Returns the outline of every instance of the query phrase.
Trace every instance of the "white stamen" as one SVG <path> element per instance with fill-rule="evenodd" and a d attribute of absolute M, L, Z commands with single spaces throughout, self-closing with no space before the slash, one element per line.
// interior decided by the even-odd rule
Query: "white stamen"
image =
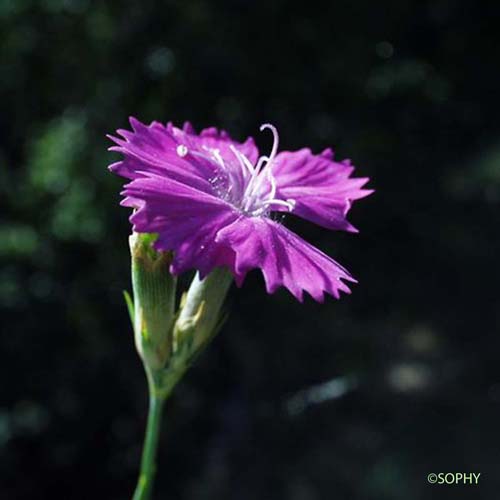
<path fill-rule="evenodd" d="M 291 213 L 295 206 L 295 200 L 291 199 L 284 200 L 276 198 L 277 184 L 272 172 L 273 162 L 278 152 L 279 138 L 277 130 L 273 125 L 266 123 L 259 127 L 261 131 L 268 129 L 273 133 L 273 143 L 269 156 L 261 155 L 255 165 L 244 154 L 230 143 L 229 148 L 237 160 L 240 168 L 240 172 L 236 172 L 227 158 L 223 158 L 219 149 L 202 146 L 203 152 L 195 149 L 190 151 L 185 145 L 177 145 L 177 154 L 182 158 L 189 153 L 196 157 L 202 158 L 210 162 L 215 162 L 223 172 L 222 176 L 217 175 L 210 180 L 218 195 L 236 205 L 244 212 L 252 216 L 267 215 L 272 206 L 286 207 Z M 263 185 L 266 180 L 268 184 Z"/>
<path fill-rule="evenodd" d="M 247 170 L 249 172 L 251 176 L 253 176 L 255 171 L 254 167 L 244 154 L 240 153 L 233 145 L 229 145 L 231 150 L 237 158 L 242 168 L 244 175 Z"/>
<path fill-rule="evenodd" d="M 190 155 L 201 158 L 209 162 L 213 162 L 214 158 L 218 161 L 215 157 L 212 150 L 203 146 L 203 149 L 209 154 L 205 154 L 199 151 L 193 150 L 190 151 Z"/>
<path fill-rule="evenodd" d="M 272 131 L 273 137 L 273 144 L 270 156 L 267 160 L 267 163 L 270 163 L 275 157 L 277 153 L 279 144 L 279 136 L 276 127 L 268 123 L 266 123 L 262 125 L 261 124 L 260 131 L 266 130 L 264 129 L 269 129 Z"/>
<path fill-rule="evenodd" d="M 269 162 L 269 157 L 265 156 L 261 156 L 258 160 L 258 161 L 255 168 L 256 173 L 259 173 L 264 163 Z"/>
<path fill-rule="evenodd" d="M 294 209 L 296 203 L 295 200 L 291 199 L 284 200 L 276 199 L 269 199 L 264 201 L 263 200 L 262 204 L 267 207 L 267 206 L 272 205 L 278 205 L 287 207 L 290 212 Z"/>
<path fill-rule="evenodd" d="M 268 207 L 272 205 L 276 205 L 285 206 L 289 212 L 292 212 L 295 206 L 295 200 L 291 199 L 286 200 L 272 199 L 267 199 L 269 200 L 264 200 L 261 204 L 260 208 L 251 212 L 253 216 L 259 216 L 267 212 Z"/>
<path fill-rule="evenodd" d="M 276 192 L 276 182 L 271 172 L 271 168 L 267 169 L 268 178 L 271 184 L 271 191 L 269 195 L 269 199 L 274 199 Z"/>
<path fill-rule="evenodd" d="M 244 196 L 247 200 L 244 207 L 245 210 L 249 210 L 258 195 L 264 177 L 260 174 L 265 170 L 267 170 L 268 177 L 272 186 L 271 196 L 268 198 L 273 198 L 276 191 L 276 187 L 271 172 L 272 162 L 277 154 L 279 142 L 279 136 L 276 127 L 268 123 L 264 123 L 260 128 L 260 132 L 266 129 L 270 129 L 273 135 L 273 143 L 270 155 L 268 156 L 261 156 L 258 160 L 256 165 L 253 171 L 252 176 L 245 190 Z"/>
<path fill-rule="evenodd" d="M 221 157 L 219 149 L 212 149 L 211 152 L 213 156 L 220 165 L 221 166 L 225 169 L 225 165 L 222 157 Z"/>

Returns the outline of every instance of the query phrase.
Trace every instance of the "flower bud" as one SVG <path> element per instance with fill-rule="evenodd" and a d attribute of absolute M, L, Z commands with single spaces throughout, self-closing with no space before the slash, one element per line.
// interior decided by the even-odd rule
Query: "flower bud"
<path fill-rule="evenodd" d="M 232 275 L 227 269 L 217 268 L 202 280 L 196 274 L 186 294 L 183 296 L 179 315 L 174 328 L 174 345 L 182 344 L 188 338 L 191 342 L 190 351 L 195 354 L 212 338 L 220 326 L 222 321 L 221 308 L 232 281 Z"/>
<path fill-rule="evenodd" d="M 171 252 L 157 251 L 152 247 L 157 235 L 142 233 L 134 233 L 129 237 L 132 265 L 132 280 L 134 301 L 133 316 L 134 330 L 136 347 L 147 368 L 151 370 L 157 370 L 164 367 L 168 361 L 172 351 L 172 329 L 175 312 L 175 300 L 176 278 L 170 274 L 169 269 L 172 258 Z"/>

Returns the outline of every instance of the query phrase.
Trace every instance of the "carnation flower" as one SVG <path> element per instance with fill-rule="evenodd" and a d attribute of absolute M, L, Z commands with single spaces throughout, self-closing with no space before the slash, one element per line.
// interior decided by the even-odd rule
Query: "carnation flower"
<path fill-rule="evenodd" d="M 181 128 L 156 122 L 146 125 L 131 117 L 132 131 L 118 130 L 120 138 L 108 136 L 117 144 L 109 149 L 123 153 L 124 159 L 109 166 L 110 170 L 131 181 L 124 187 L 122 205 L 135 209 L 130 218 L 134 231 L 141 233 L 158 233 L 155 249 L 173 251 L 170 273 L 179 274 L 191 269 L 198 270 L 202 278 L 218 267 L 228 267 L 239 287 L 251 269 L 261 269 L 269 294 L 283 285 L 301 302 L 305 291 L 318 301 L 322 302 L 325 292 L 339 298 L 340 292 L 351 293 L 345 281 L 356 282 L 349 272 L 331 258 L 302 239 L 276 220 L 275 213 L 290 213 L 332 230 L 358 231 L 345 219 L 353 201 L 369 195 L 372 191 L 362 188 L 369 179 L 350 177 L 354 169 L 348 161 L 336 162 L 330 148 L 316 155 L 307 148 L 291 152 L 278 152 L 278 131 L 270 124 L 262 125 L 261 130 L 270 129 L 274 139 L 270 155 L 260 155 L 252 137 L 241 143 L 232 140 L 225 131 L 209 128 L 198 134 L 188 122 Z"/>

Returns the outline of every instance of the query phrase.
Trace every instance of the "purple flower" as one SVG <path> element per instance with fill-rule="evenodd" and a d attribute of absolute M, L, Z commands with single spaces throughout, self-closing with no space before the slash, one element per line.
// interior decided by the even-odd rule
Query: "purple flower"
<path fill-rule="evenodd" d="M 147 126 L 131 117 L 132 131 L 118 130 L 119 138 L 109 136 L 117 145 L 110 148 L 123 154 L 125 159 L 109 166 L 110 170 L 131 181 L 124 187 L 122 205 L 135 209 L 130 219 L 137 233 L 159 233 L 155 245 L 158 250 L 174 251 L 171 273 L 178 274 L 190 269 L 198 270 L 202 278 L 216 267 L 226 266 L 232 272 L 239 287 L 250 269 L 261 268 L 268 292 L 272 293 L 281 286 L 285 286 L 301 302 L 305 290 L 317 301 L 323 301 L 324 291 L 338 298 L 340 291 L 351 293 L 348 287 L 342 280 L 356 282 L 343 267 L 272 218 L 274 212 L 292 213 L 332 230 L 358 231 L 345 219 L 352 202 L 373 192 L 362 188 L 368 178 L 349 178 L 354 169 L 349 161 L 335 162 L 330 148 L 315 156 L 308 148 L 292 152 L 278 152 L 278 133 L 273 125 L 263 124 L 260 130 L 269 129 L 275 138 L 269 156 L 260 156 L 253 139 L 249 138 L 243 143 L 234 142 L 225 131 L 209 128 L 197 134 L 188 122 L 181 128 L 154 122 Z"/>

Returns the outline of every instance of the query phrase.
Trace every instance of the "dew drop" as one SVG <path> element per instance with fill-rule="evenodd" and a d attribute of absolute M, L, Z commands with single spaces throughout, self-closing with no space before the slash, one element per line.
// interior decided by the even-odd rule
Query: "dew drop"
<path fill-rule="evenodd" d="M 184 145 L 178 145 L 176 151 L 179 157 L 185 157 L 188 153 L 188 148 Z"/>

